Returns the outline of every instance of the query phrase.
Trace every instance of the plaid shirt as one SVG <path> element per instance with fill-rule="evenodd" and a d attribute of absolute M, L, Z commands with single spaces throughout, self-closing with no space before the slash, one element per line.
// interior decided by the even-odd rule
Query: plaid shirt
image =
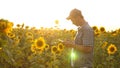
<path fill-rule="evenodd" d="M 87 24 L 89 23 L 87 23 L 82 26 L 78 28 L 78 31 L 75 38 L 75 44 L 85 46 L 92 46 L 93 48 L 94 42 L 94 32 L 92 28 Z M 74 66 L 75 64 L 75 68 L 86 67 L 84 66 L 91 67 L 92 67 L 93 61 L 93 52 L 88 54 L 85 54 L 81 52 L 77 52 L 77 56 L 78 56 L 76 61 L 75 62 Z"/>

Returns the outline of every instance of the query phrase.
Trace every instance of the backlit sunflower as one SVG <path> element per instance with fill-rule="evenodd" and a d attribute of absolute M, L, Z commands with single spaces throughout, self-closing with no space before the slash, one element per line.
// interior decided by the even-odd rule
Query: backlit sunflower
<path fill-rule="evenodd" d="M 47 43 L 45 46 L 45 50 L 48 50 L 49 49 L 49 45 Z"/>
<path fill-rule="evenodd" d="M 7 22 L 7 27 L 12 28 L 14 26 L 13 22 L 9 22 L 8 24 Z"/>
<path fill-rule="evenodd" d="M 6 35 L 10 38 L 14 38 L 15 36 L 15 34 L 13 33 L 9 33 Z"/>
<path fill-rule="evenodd" d="M 5 28 L 3 31 L 5 34 L 10 33 L 12 29 L 10 28 Z"/>
<path fill-rule="evenodd" d="M 98 30 L 98 27 L 96 26 L 94 26 L 92 27 L 94 31 Z"/>
<path fill-rule="evenodd" d="M 45 45 L 45 41 L 43 37 L 41 37 L 37 39 L 36 38 L 35 43 L 36 47 L 42 49 L 40 48 L 44 48 L 46 44 Z"/>
<path fill-rule="evenodd" d="M 1 31 L 5 29 L 7 26 L 6 22 L 0 22 L 0 29 Z"/>
<path fill-rule="evenodd" d="M 21 25 L 19 24 L 15 25 L 18 27 L 16 28 L 20 28 Z"/>
<path fill-rule="evenodd" d="M 117 51 L 117 47 L 113 44 L 110 44 L 107 49 L 108 53 L 109 54 L 113 54 Z"/>
<path fill-rule="evenodd" d="M 42 53 L 44 49 L 42 48 L 37 48 L 36 45 L 32 44 L 31 47 L 31 51 L 34 53 L 42 54 Z"/>
<path fill-rule="evenodd" d="M 108 44 L 108 42 L 104 42 L 102 46 L 103 50 Z"/>
<path fill-rule="evenodd" d="M 26 32 L 26 36 L 32 36 L 33 38 L 33 34 L 30 32 Z"/>
<path fill-rule="evenodd" d="M 105 32 L 106 31 L 104 27 L 100 27 L 100 31 L 103 32 Z"/>
<path fill-rule="evenodd" d="M 61 43 L 59 43 L 58 46 L 58 50 L 62 51 L 64 49 L 64 45 Z"/>
<path fill-rule="evenodd" d="M 8 33 L 9 28 L 8 30 L 7 26 L 7 23 L 5 22 L 0 22 L 0 31 L 4 33 Z"/>
<path fill-rule="evenodd" d="M 25 26 L 25 29 L 28 29 L 29 27 L 30 26 Z"/>
<path fill-rule="evenodd" d="M 51 49 L 52 54 L 56 54 L 57 50 L 58 50 L 57 46 L 52 46 Z"/>
<path fill-rule="evenodd" d="M 13 23 L 8 21 L 2 20 L 0 23 L 0 31 L 6 34 L 11 32 L 12 31 Z"/>

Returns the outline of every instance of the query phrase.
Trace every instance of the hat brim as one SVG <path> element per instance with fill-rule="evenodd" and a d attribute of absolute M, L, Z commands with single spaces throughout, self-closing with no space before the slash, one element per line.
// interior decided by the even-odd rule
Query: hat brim
<path fill-rule="evenodd" d="M 69 15 L 66 19 L 69 20 L 71 19 Z"/>

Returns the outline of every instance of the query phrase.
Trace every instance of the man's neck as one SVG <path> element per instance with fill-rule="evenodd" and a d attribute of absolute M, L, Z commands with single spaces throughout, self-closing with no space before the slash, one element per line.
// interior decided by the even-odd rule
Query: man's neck
<path fill-rule="evenodd" d="M 80 26 L 82 27 L 85 23 L 86 25 L 86 21 L 82 22 L 81 22 Z"/>
<path fill-rule="evenodd" d="M 80 22 L 79 26 L 80 25 L 81 26 L 85 24 L 87 22 L 83 19 L 81 19 Z"/>

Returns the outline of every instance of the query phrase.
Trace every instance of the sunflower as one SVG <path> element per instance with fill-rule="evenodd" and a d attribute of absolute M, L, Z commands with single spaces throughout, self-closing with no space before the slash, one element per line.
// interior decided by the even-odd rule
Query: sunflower
<path fill-rule="evenodd" d="M 114 54 L 117 50 L 116 46 L 114 44 L 110 44 L 107 49 L 109 55 L 110 54 Z"/>
<path fill-rule="evenodd" d="M 105 28 L 104 27 L 100 27 L 100 31 L 103 32 L 105 32 Z"/>
<path fill-rule="evenodd" d="M 26 32 L 26 36 L 30 36 L 33 37 L 33 34 L 30 32 Z"/>
<path fill-rule="evenodd" d="M 43 37 L 38 38 L 36 41 L 35 39 L 35 44 L 37 48 L 41 48 L 40 49 L 45 47 L 46 43 L 45 45 L 45 41 Z"/>
<path fill-rule="evenodd" d="M 48 50 L 49 49 L 49 45 L 47 43 L 45 46 L 45 50 Z"/>
<path fill-rule="evenodd" d="M 25 26 L 25 29 L 28 29 L 29 27 L 30 26 Z"/>
<path fill-rule="evenodd" d="M 12 28 L 13 24 L 8 22 L 6 23 L 6 27 L 4 26 L 3 32 L 6 33 L 6 34 L 11 32 L 12 30 Z"/>
<path fill-rule="evenodd" d="M 0 22 L 0 29 L 1 31 L 5 29 L 7 27 L 7 23 L 5 22 Z"/>
<path fill-rule="evenodd" d="M 96 26 L 94 26 L 92 27 L 94 31 L 98 30 L 98 27 Z"/>
<path fill-rule="evenodd" d="M 14 38 L 15 36 L 15 34 L 13 33 L 9 33 L 6 35 L 10 38 Z"/>
<path fill-rule="evenodd" d="M 6 28 L 2 31 L 6 34 L 7 34 L 11 32 L 12 30 L 12 28 Z"/>
<path fill-rule="evenodd" d="M 31 46 L 31 50 L 32 52 L 42 54 L 42 53 L 44 49 L 42 48 L 38 48 L 36 45 L 32 44 Z"/>
<path fill-rule="evenodd" d="M 102 46 L 103 50 L 108 44 L 108 42 L 104 42 Z"/>
<path fill-rule="evenodd" d="M 62 51 L 64 49 L 64 45 L 61 43 L 59 43 L 58 46 L 58 50 Z"/>
<path fill-rule="evenodd" d="M 19 24 L 15 25 L 18 27 L 16 28 L 20 28 L 21 25 Z"/>
<path fill-rule="evenodd" d="M 51 50 L 52 54 L 56 54 L 57 50 L 58 50 L 57 46 L 52 46 Z"/>
<path fill-rule="evenodd" d="M 14 22 L 11 22 L 7 23 L 7 27 L 9 28 L 12 28 L 14 24 L 12 23 Z"/>

